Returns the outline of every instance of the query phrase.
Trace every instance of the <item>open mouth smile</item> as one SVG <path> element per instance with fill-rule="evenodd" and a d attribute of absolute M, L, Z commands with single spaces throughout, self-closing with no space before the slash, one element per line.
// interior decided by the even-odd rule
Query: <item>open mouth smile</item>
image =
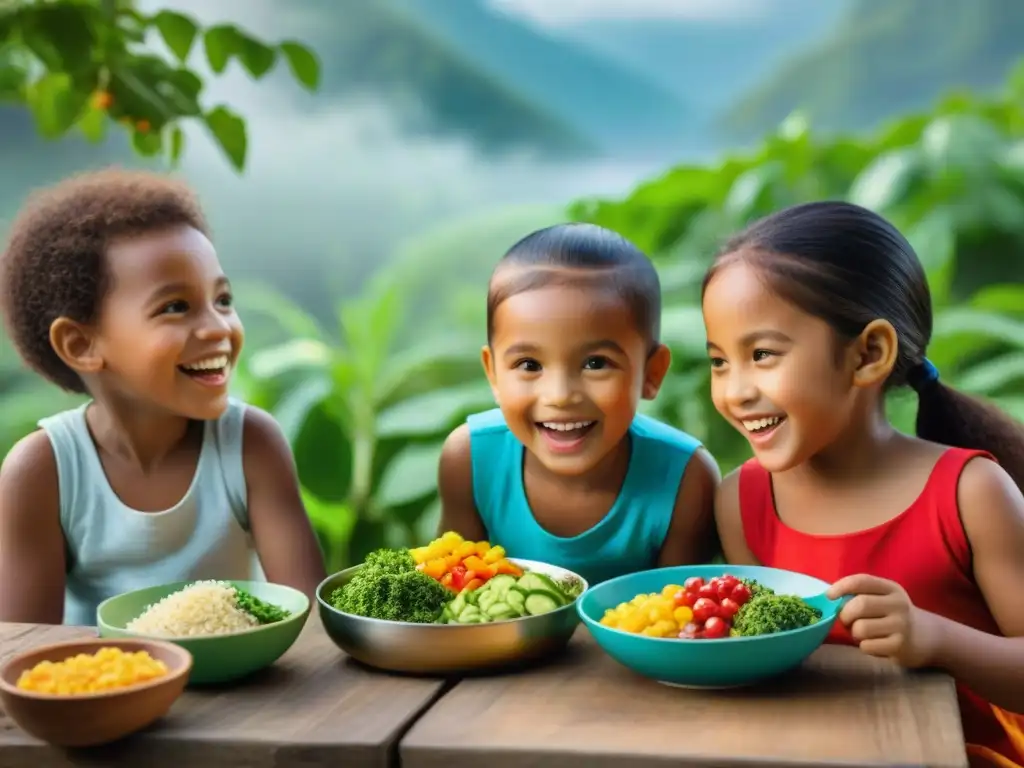
<path fill-rule="evenodd" d="M 755 443 L 762 443 L 767 441 L 786 422 L 786 415 L 774 415 L 750 419 L 744 419 L 740 420 L 749 440 Z"/>
<path fill-rule="evenodd" d="M 597 424 L 597 420 L 580 420 L 576 421 L 546 421 L 536 423 L 539 430 L 544 438 L 550 451 L 557 453 L 571 453 L 579 449 L 587 436 Z"/>
<path fill-rule="evenodd" d="M 222 354 L 207 358 L 185 365 L 179 365 L 177 369 L 197 382 L 209 386 L 215 387 L 222 386 L 227 380 L 230 372 L 231 364 L 230 356 Z"/>

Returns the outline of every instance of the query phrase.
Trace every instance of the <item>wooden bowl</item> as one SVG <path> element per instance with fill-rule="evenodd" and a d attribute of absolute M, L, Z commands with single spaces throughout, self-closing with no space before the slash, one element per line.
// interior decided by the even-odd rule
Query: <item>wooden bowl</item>
<path fill-rule="evenodd" d="M 184 690 L 192 664 L 192 658 L 188 651 L 172 643 L 152 640 L 89 638 L 37 647 L 14 656 L 0 667 L 0 701 L 10 718 L 27 733 L 43 741 L 62 747 L 86 747 L 109 743 L 142 729 L 164 716 Z M 93 654 L 105 647 L 115 647 L 127 652 L 145 651 L 152 657 L 165 663 L 169 671 L 165 676 L 128 687 L 96 693 L 77 695 L 54 695 L 25 691 L 17 688 L 17 681 L 22 672 L 43 661 L 60 661 L 80 653 Z"/>

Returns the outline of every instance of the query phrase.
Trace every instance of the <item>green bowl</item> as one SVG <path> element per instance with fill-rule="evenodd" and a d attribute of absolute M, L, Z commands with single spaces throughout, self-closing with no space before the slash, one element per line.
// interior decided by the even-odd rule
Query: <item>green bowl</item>
<path fill-rule="evenodd" d="M 194 582 L 182 581 L 133 591 L 112 597 L 102 602 L 97 609 L 97 626 L 100 637 L 123 638 L 147 638 L 168 640 L 188 650 L 193 656 L 193 666 L 189 678 L 189 685 L 217 684 L 239 679 L 273 664 L 292 646 L 300 633 L 310 612 L 310 600 L 299 591 L 283 585 L 264 582 L 230 580 L 231 584 L 292 614 L 282 621 L 241 631 L 216 635 L 181 637 L 164 637 L 133 632 L 125 628 L 128 623 L 143 613 L 148 606 Z"/>

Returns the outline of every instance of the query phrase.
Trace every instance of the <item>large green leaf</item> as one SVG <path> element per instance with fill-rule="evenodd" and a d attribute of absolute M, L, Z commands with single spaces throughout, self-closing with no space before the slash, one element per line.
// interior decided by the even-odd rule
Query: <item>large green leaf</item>
<path fill-rule="evenodd" d="M 248 146 L 248 141 L 246 125 L 244 120 L 224 105 L 219 105 L 206 114 L 205 119 L 206 124 L 215 140 L 227 156 L 235 168 L 240 171 L 244 169 Z"/>
<path fill-rule="evenodd" d="M 199 29 L 195 21 L 188 16 L 177 12 L 166 10 L 162 10 L 153 17 L 152 22 L 159 32 L 168 49 L 182 62 L 186 61 L 191 51 Z"/>
<path fill-rule="evenodd" d="M 386 470 L 377 489 L 375 499 L 376 503 L 383 507 L 398 506 L 435 493 L 437 488 L 437 475 L 442 443 L 417 444 L 412 443 L 392 460 Z"/>
<path fill-rule="evenodd" d="M 294 439 L 293 446 L 299 477 L 305 487 L 317 496 L 327 502 L 340 503 L 347 501 L 353 477 L 353 450 L 350 436 L 327 403 L 321 402 L 308 410 L 306 418 Z"/>
<path fill-rule="evenodd" d="M 490 387 L 481 375 L 481 381 L 429 392 L 399 402 L 381 413 L 377 420 L 377 434 L 381 437 L 416 437 L 440 434 L 452 429 L 468 414 L 495 406 Z"/>
<path fill-rule="evenodd" d="M 250 373 L 257 378 L 272 378 L 302 370 L 313 371 L 322 371 L 329 367 L 335 359 L 335 352 L 320 340 L 305 338 L 298 338 L 287 342 L 262 349 L 251 355 L 249 365 Z"/>
<path fill-rule="evenodd" d="M 1024 381 L 1024 352 L 1011 352 L 985 362 L 975 364 L 961 374 L 957 379 L 957 387 L 971 393 L 989 396 L 995 395 L 1014 385 L 1020 386 Z"/>
<path fill-rule="evenodd" d="M 306 46 L 295 41 L 287 41 L 280 44 L 279 49 L 285 57 L 291 71 L 295 78 L 310 91 L 316 90 L 319 85 L 321 74 L 320 62 L 314 52 Z"/>
<path fill-rule="evenodd" d="M 77 89 L 68 74 L 61 72 L 49 72 L 30 84 L 27 90 L 27 99 L 40 134 L 47 138 L 54 139 L 61 136 L 75 123 L 79 116 L 85 109 L 88 102 L 87 94 Z"/>

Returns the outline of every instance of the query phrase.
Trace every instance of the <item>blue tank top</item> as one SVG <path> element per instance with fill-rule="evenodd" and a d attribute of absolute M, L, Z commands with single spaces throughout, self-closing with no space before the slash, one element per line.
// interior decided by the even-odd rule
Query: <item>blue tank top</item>
<path fill-rule="evenodd" d="M 669 527 L 683 474 L 691 456 L 701 443 L 688 434 L 643 415 L 636 415 L 630 427 L 631 450 L 624 482 L 617 498 L 607 515 L 595 526 L 577 536 L 566 538 L 550 534 L 536 521 L 529 506 L 523 482 L 524 446 L 510 431 L 499 408 L 468 417 L 475 505 L 491 542 L 503 546 L 509 556 L 545 562 L 574 571 L 594 584 L 622 575 L 655 567 Z"/>

